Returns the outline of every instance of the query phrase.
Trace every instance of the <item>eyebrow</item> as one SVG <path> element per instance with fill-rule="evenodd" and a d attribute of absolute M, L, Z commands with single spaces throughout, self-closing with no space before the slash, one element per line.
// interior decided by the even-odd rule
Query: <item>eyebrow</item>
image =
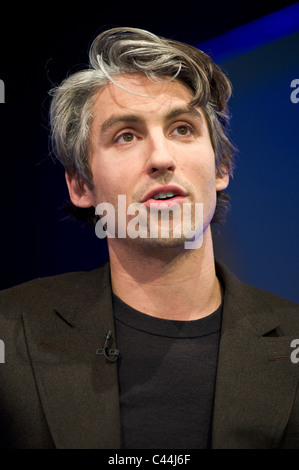
<path fill-rule="evenodd" d="M 188 115 L 192 117 L 194 117 L 202 121 L 203 118 L 201 113 L 197 109 L 192 106 L 188 105 L 189 106 L 183 107 L 175 108 L 168 113 L 164 116 L 164 122 L 166 122 L 179 116 L 184 115 Z"/>
<path fill-rule="evenodd" d="M 104 122 L 101 126 L 101 133 L 104 133 L 114 127 L 120 123 L 128 123 L 126 122 L 135 123 L 145 123 L 145 120 L 140 116 L 133 114 L 126 114 L 124 115 L 112 115 L 111 117 L 104 121 Z"/>
<path fill-rule="evenodd" d="M 104 122 L 101 126 L 101 133 L 103 134 L 111 129 L 121 123 L 126 123 L 145 124 L 145 120 L 142 116 L 134 114 L 126 114 L 122 115 L 113 115 L 106 120 Z M 201 113 L 195 108 L 191 106 L 187 106 L 185 107 L 181 107 L 175 108 L 163 116 L 163 122 L 165 123 L 170 120 L 182 115 L 188 115 L 193 117 L 202 121 L 203 118 Z"/>

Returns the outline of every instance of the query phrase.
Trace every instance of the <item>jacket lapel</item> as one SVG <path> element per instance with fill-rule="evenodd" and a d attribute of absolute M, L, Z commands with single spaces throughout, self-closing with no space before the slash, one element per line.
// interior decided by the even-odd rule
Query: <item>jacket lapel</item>
<path fill-rule="evenodd" d="M 57 290 L 58 285 L 44 292 L 43 312 L 39 307 L 35 315 L 24 316 L 24 327 L 33 368 L 40 397 L 53 439 L 57 448 L 106 448 L 120 448 L 120 427 L 117 364 L 107 361 L 103 355 L 97 355 L 96 350 L 103 347 L 107 330 L 113 331 L 109 348 L 116 348 L 109 271 L 109 264 L 102 269 L 76 275 L 67 277 L 59 296 L 55 311 L 46 307 L 53 304 L 52 296 Z"/>
<path fill-rule="evenodd" d="M 290 415 L 295 396 L 298 379 L 298 370 L 290 359 L 290 345 L 292 338 L 288 336 L 280 336 L 278 318 L 262 300 L 262 294 L 257 300 L 258 290 L 255 290 L 255 298 L 250 291 L 251 287 L 240 282 L 219 263 L 218 272 L 226 286 L 224 302 L 222 330 L 220 344 L 215 397 L 212 448 L 270 448 L 278 446 Z"/>

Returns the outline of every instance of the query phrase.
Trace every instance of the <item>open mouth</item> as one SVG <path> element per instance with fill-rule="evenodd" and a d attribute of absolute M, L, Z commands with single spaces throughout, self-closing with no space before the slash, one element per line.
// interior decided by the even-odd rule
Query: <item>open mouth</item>
<path fill-rule="evenodd" d="M 150 191 L 147 194 L 142 201 L 144 205 L 148 208 L 153 207 L 151 208 L 156 208 L 167 209 L 173 205 L 177 205 L 184 201 L 187 195 L 184 189 L 180 188 L 179 186 L 173 185 L 165 185 L 154 188 Z"/>
<path fill-rule="evenodd" d="M 149 208 L 156 209 L 168 209 L 173 206 L 178 205 L 184 201 L 186 197 L 172 192 L 167 192 L 169 193 L 159 193 L 148 199 L 144 202 L 145 206 Z"/>
<path fill-rule="evenodd" d="M 164 193 L 166 192 L 162 192 L 155 195 L 153 197 L 154 200 L 160 200 L 164 201 L 167 200 L 172 199 L 178 196 L 176 193 L 170 192 Z"/>

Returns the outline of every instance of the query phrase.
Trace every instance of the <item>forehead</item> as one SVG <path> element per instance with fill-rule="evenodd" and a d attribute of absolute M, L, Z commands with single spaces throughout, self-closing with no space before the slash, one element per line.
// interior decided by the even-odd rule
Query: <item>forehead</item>
<path fill-rule="evenodd" d="M 190 90 L 177 80 L 152 81 L 143 75 L 135 74 L 133 75 L 121 75 L 115 78 L 115 82 L 120 86 L 115 85 L 114 83 L 110 83 L 103 87 L 96 93 L 93 103 L 93 117 L 99 124 L 114 114 L 127 112 L 153 116 L 159 116 L 159 113 L 164 114 L 175 106 L 187 106 L 193 97 Z"/>

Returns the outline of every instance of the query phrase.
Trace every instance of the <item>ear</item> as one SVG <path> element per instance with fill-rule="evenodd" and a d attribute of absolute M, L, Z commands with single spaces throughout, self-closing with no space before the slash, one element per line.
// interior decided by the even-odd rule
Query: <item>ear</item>
<path fill-rule="evenodd" d="M 220 171 L 218 170 L 216 170 L 216 191 L 220 191 L 226 189 L 229 183 L 229 174 L 227 169 L 225 166 L 221 166 Z"/>
<path fill-rule="evenodd" d="M 66 172 L 65 176 L 71 201 L 76 206 L 82 208 L 87 208 L 91 207 L 95 205 L 94 201 L 93 192 L 89 189 L 85 183 L 79 181 L 78 175 L 72 175 Z"/>

